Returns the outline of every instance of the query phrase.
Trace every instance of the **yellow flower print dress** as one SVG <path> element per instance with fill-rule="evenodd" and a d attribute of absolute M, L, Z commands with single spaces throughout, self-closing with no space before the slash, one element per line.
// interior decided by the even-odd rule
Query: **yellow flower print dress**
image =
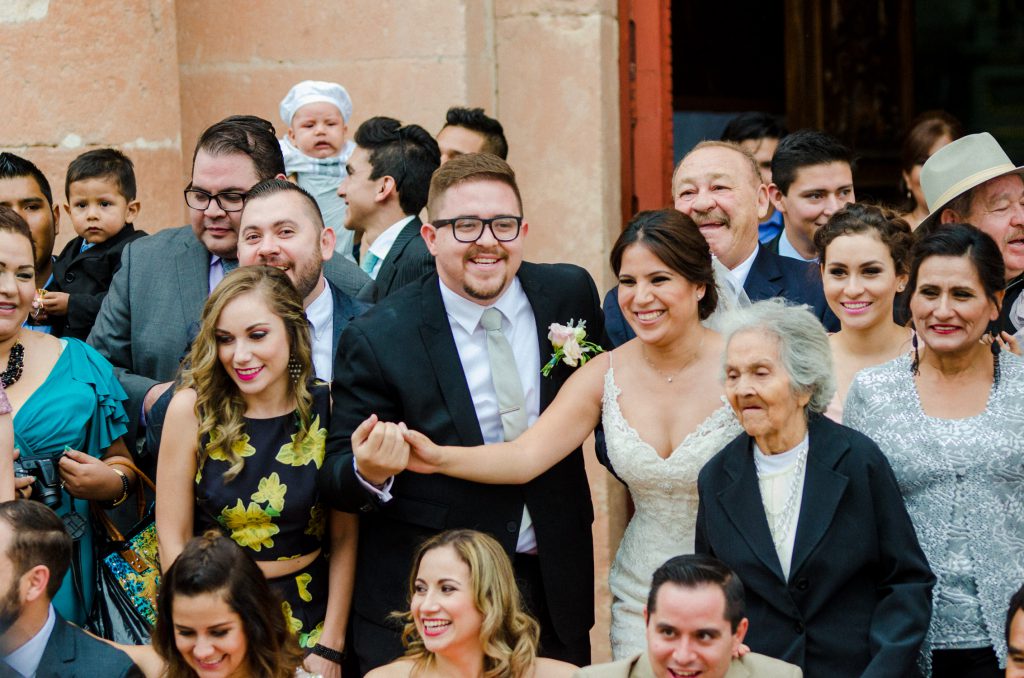
<path fill-rule="evenodd" d="M 314 399 L 311 426 L 303 440 L 296 443 L 298 420 L 295 413 L 270 419 L 245 419 L 245 435 L 233 448 L 244 463 L 241 471 L 232 481 L 224 482 L 223 475 L 231 465 L 222 450 L 211 449 L 205 462 L 196 474 L 196 534 L 214 528 L 229 536 L 259 561 L 291 559 L 318 550 L 327 532 L 325 528 L 326 513 L 317 493 L 316 475 L 323 461 L 329 420 L 329 386 L 318 382 L 311 388 Z M 283 599 L 283 611 L 290 626 L 304 648 L 312 647 L 320 636 L 326 611 L 328 575 L 327 559 L 323 555 L 306 568 L 291 575 L 270 580 L 271 585 Z"/>

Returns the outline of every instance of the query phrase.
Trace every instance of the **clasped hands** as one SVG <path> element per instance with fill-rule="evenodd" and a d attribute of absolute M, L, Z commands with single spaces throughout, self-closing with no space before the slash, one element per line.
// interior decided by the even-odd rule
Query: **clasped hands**
<path fill-rule="evenodd" d="M 374 413 L 356 428 L 351 437 L 351 442 L 357 470 L 364 480 L 378 487 L 384 486 L 387 480 L 402 471 L 407 470 L 419 473 L 435 473 L 440 469 L 442 460 L 441 449 L 421 433 L 411 430 L 402 422 L 396 423 L 381 421 Z"/>

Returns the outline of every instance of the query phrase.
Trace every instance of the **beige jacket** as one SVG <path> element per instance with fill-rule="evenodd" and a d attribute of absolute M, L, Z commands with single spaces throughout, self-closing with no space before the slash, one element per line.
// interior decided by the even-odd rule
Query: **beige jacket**
<path fill-rule="evenodd" d="M 749 653 L 741 659 L 733 659 L 725 678 L 802 678 L 803 674 L 800 668 L 794 665 L 756 653 Z M 624 660 L 582 668 L 574 674 L 574 678 L 656 678 L 646 654 Z"/>

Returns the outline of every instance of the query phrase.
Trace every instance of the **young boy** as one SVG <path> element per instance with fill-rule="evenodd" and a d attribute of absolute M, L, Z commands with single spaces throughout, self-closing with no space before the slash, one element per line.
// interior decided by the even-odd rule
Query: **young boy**
<path fill-rule="evenodd" d="M 769 187 L 769 195 L 774 206 L 783 216 L 783 231 L 766 245 L 770 250 L 780 255 L 806 261 L 816 261 L 817 255 L 813 240 L 815 233 L 833 214 L 844 206 L 855 201 L 852 173 L 854 161 L 851 151 L 834 137 L 816 130 L 802 130 L 783 137 L 771 159 L 772 183 Z"/>
<path fill-rule="evenodd" d="M 319 206 L 325 225 L 332 227 L 337 235 L 335 250 L 354 262 L 353 245 L 353 232 L 344 228 L 346 204 L 337 194 L 338 187 L 345 174 L 346 164 L 356 144 L 347 138 L 347 123 L 352 113 L 352 102 L 345 88 L 338 84 L 320 81 L 303 81 L 293 87 L 279 105 L 281 117 L 288 126 L 287 134 L 280 142 L 289 178 L 312 195 Z"/>
<path fill-rule="evenodd" d="M 66 336 L 85 340 L 91 330 L 115 272 L 119 266 L 123 249 L 130 242 L 146 234 L 135 230 L 132 223 L 140 208 L 136 195 L 136 185 L 132 161 L 119 151 L 112 149 L 100 149 L 87 152 L 77 157 L 68 167 L 65 186 L 67 202 L 65 209 L 78 236 L 67 245 L 53 264 L 53 280 L 38 300 L 52 323 L 52 333 L 57 336 Z"/>

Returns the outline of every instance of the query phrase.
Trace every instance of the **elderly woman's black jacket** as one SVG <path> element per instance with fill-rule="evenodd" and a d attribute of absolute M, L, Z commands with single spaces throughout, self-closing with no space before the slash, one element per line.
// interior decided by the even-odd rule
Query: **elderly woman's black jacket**
<path fill-rule="evenodd" d="M 930 622 L 932 589 L 935 580 L 919 544 L 891 468 L 876 444 L 864 435 L 814 413 L 809 420 L 809 454 L 789 579 L 784 578 L 765 516 L 752 454 L 752 438 L 743 433 L 708 462 L 699 475 L 699 505 L 695 551 L 717 556 L 738 574 L 746 589 L 746 607 L 750 625 L 745 642 L 755 651 L 802 666 L 808 678 L 828 678 L 862 676 L 903 678 L 917 675 L 916 659 Z"/>

